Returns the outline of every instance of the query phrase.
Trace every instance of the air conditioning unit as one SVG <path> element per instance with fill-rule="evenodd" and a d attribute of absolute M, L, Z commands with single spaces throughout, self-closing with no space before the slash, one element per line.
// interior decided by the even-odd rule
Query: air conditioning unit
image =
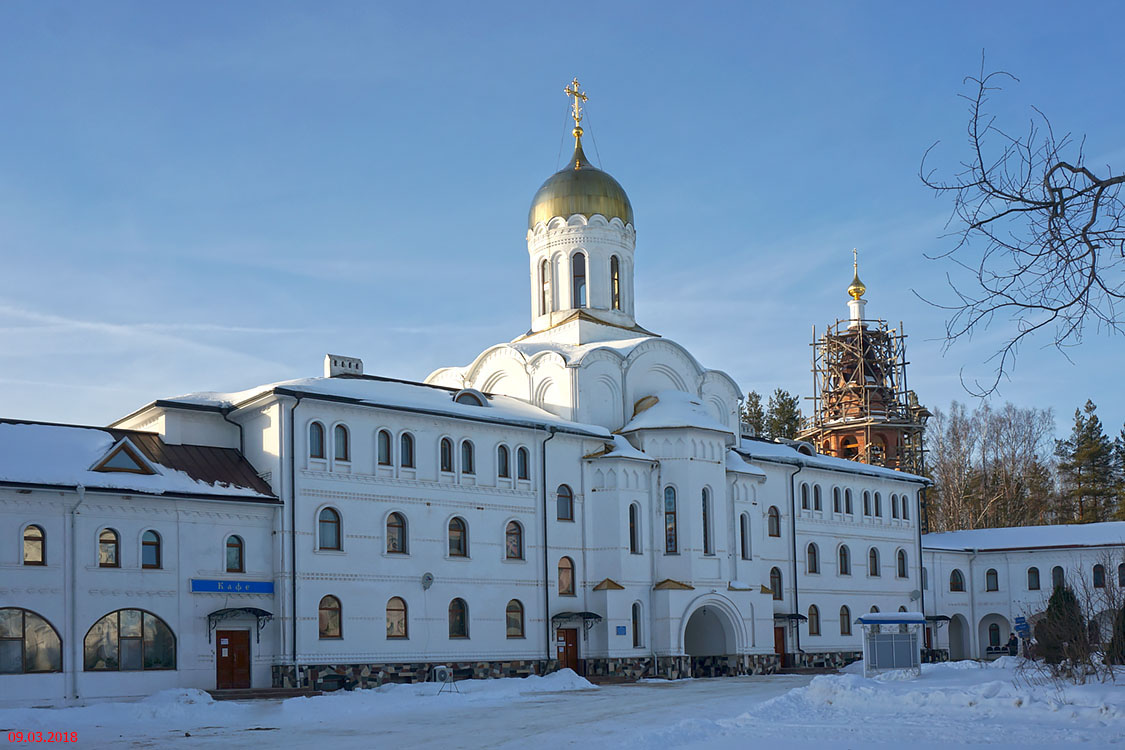
<path fill-rule="evenodd" d="M 447 683 L 452 682 L 452 670 L 446 665 L 433 666 L 431 670 L 432 679 L 434 682 Z"/>

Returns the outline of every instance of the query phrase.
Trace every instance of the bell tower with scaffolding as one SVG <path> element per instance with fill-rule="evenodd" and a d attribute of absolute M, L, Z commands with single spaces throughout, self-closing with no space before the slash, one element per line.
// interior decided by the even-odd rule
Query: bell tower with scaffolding
<path fill-rule="evenodd" d="M 849 317 L 831 324 L 819 338 L 813 328 L 813 412 L 798 437 L 811 443 L 823 454 L 917 474 L 924 472 L 923 430 L 930 412 L 918 403 L 916 395 L 907 387 L 906 372 L 905 336 L 901 322 L 898 329 L 889 328 L 886 321 L 865 319 L 865 288 L 858 275 L 858 259 L 853 255 L 853 279 L 847 291 L 851 298 L 848 303 Z"/>

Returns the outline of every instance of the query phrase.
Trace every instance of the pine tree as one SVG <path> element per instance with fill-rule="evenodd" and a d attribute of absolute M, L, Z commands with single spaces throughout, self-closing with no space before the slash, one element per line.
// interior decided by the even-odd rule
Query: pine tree
<path fill-rule="evenodd" d="M 1121 607 L 1116 613 L 1114 620 L 1113 630 L 1109 645 L 1105 653 L 1106 662 L 1110 664 L 1125 664 L 1125 607 Z"/>
<path fill-rule="evenodd" d="M 1115 440 L 1116 473 L 1117 503 L 1115 519 L 1125 521 L 1125 426 L 1123 426 L 1118 437 Z"/>
<path fill-rule="evenodd" d="M 762 404 L 760 395 L 755 391 L 749 392 L 742 408 L 741 417 L 741 422 L 750 427 L 754 435 L 759 436 L 763 435 L 765 430 L 765 413 Z"/>
<path fill-rule="evenodd" d="M 1099 522 L 1109 520 L 1114 510 L 1117 488 L 1115 466 L 1114 445 L 1105 434 L 1096 413 L 1096 406 L 1088 399 L 1085 406 L 1075 411 L 1075 421 L 1071 436 L 1066 441 L 1058 441 L 1056 449 L 1061 486 L 1060 521 L 1078 523 Z"/>
<path fill-rule="evenodd" d="M 1049 599 L 1044 619 L 1036 626 L 1036 637 L 1041 653 L 1048 664 L 1057 664 L 1064 660 L 1079 661 L 1089 654 L 1087 631 L 1079 603 L 1072 589 L 1065 584 L 1055 587 Z"/>
<path fill-rule="evenodd" d="M 765 418 L 765 433 L 767 437 L 775 439 L 780 438 L 795 439 L 799 430 L 802 416 L 799 407 L 799 396 L 790 394 L 778 387 L 770 397 Z"/>

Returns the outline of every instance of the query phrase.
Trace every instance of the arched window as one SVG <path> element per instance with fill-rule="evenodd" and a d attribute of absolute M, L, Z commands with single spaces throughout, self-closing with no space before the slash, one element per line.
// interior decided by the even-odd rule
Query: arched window
<path fill-rule="evenodd" d="M 989 568 L 986 572 L 986 591 L 998 591 L 998 574 L 996 569 Z"/>
<path fill-rule="evenodd" d="M 465 638 L 469 637 L 468 621 L 468 608 L 466 602 L 462 599 L 458 598 L 454 598 L 450 603 L 448 610 L 448 633 L 450 638 Z"/>
<path fill-rule="evenodd" d="M 517 478 L 520 480 L 529 480 L 529 451 L 524 447 L 517 448 Z"/>
<path fill-rule="evenodd" d="M 1037 567 L 1030 567 L 1027 571 L 1027 586 L 1028 590 L 1040 590 L 1040 575 Z"/>
<path fill-rule="evenodd" d="M 23 536 L 23 565 L 46 565 L 45 544 L 45 534 L 41 526 L 35 525 L 30 525 L 25 528 Z"/>
<path fill-rule="evenodd" d="M 440 460 L 440 471 L 450 473 L 454 472 L 453 444 L 451 439 L 447 438 L 442 438 L 440 442 L 440 448 L 439 452 Z"/>
<path fill-rule="evenodd" d="M 620 260 L 616 255 L 612 255 L 610 261 L 611 308 L 615 310 L 621 310 Z"/>
<path fill-rule="evenodd" d="M 522 527 L 517 521 L 511 521 L 506 525 L 505 538 L 505 555 L 506 559 L 520 560 L 524 559 Z"/>
<path fill-rule="evenodd" d="M 562 484 L 557 489 L 556 495 L 557 507 L 557 520 L 574 521 L 574 502 L 573 493 L 568 485 Z"/>
<path fill-rule="evenodd" d="M 958 569 L 954 569 L 950 574 L 949 583 L 949 590 L 952 592 L 965 592 L 963 573 Z"/>
<path fill-rule="evenodd" d="M 142 568 L 149 569 L 157 569 L 161 568 L 162 558 L 161 539 L 158 533 L 152 530 L 147 530 L 142 536 Z"/>
<path fill-rule="evenodd" d="M 833 487 L 832 491 L 833 501 L 833 512 L 838 514 L 842 512 L 840 489 L 837 487 Z"/>
<path fill-rule="evenodd" d="M 377 437 L 377 461 L 379 465 L 386 466 L 392 465 L 392 441 L 391 434 L 385 430 L 379 430 Z"/>
<path fill-rule="evenodd" d="M 904 495 L 901 498 L 901 516 L 903 520 L 909 520 L 909 507 L 908 496 Z"/>
<path fill-rule="evenodd" d="M 898 495 L 892 494 L 891 497 L 891 514 L 893 519 L 899 519 L 899 500 Z"/>
<path fill-rule="evenodd" d="M 812 574 L 819 574 L 820 570 L 818 548 L 816 544 L 810 543 L 807 547 L 806 561 L 807 565 L 807 573 Z"/>
<path fill-rule="evenodd" d="M 868 559 L 868 576 L 877 577 L 881 575 L 879 556 L 878 549 L 872 546 L 869 550 Z"/>
<path fill-rule="evenodd" d="M 548 260 L 545 259 L 540 262 L 539 267 L 540 303 L 539 315 L 544 315 L 551 311 L 550 299 L 551 295 L 550 286 L 550 266 Z"/>
<path fill-rule="evenodd" d="M 1120 563 L 1118 566 L 1118 586 L 1120 587 L 1125 588 L 1125 563 Z"/>
<path fill-rule="evenodd" d="M 923 590 L 929 590 L 928 581 L 928 571 L 926 567 L 921 567 L 921 574 L 922 586 Z"/>
<path fill-rule="evenodd" d="M 810 636 L 818 636 L 821 634 L 820 629 L 820 620 L 818 608 L 814 605 L 810 605 L 808 612 L 808 630 Z"/>
<path fill-rule="evenodd" d="M 1104 566 L 1100 564 L 1095 564 L 1092 573 L 1093 586 L 1096 588 L 1106 588 L 1106 579 Z"/>
<path fill-rule="evenodd" d="M 522 603 L 514 599 L 508 602 L 506 609 L 506 638 L 524 638 L 524 609 Z"/>
<path fill-rule="evenodd" d="M 334 457 L 336 461 L 341 461 L 345 462 L 350 461 L 349 433 L 345 425 L 336 425 L 334 429 Z"/>
<path fill-rule="evenodd" d="M 635 554 L 642 554 L 640 522 L 640 509 L 638 504 L 634 503 L 629 505 L 629 545 L 630 553 Z"/>
<path fill-rule="evenodd" d="M 581 253 L 575 253 L 572 257 L 571 261 L 572 267 L 572 285 L 571 308 L 583 308 L 587 306 L 586 271 L 586 257 Z"/>
<path fill-rule="evenodd" d="M 171 670 L 176 668 L 176 642 L 173 632 L 163 620 L 147 611 L 136 609 L 122 609 L 107 614 L 94 623 L 86 635 L 84 641 L 84 671 L 128 671 Z"/>
<path fill-rule="evenodd" d="M 664 488 L 664 525 L 666 549 L 666 554 L 677 554 L 678 547 L 677 530 L 677 522 L 676 493 L 673 487 L 669 486 Z"/>
<path fill-rule="evenodd" d="M 841 545 L 838 552 L 838 563 L 839 561 L 838 571 L 839 575 L 851 575 L 850 564 L 850 549 L 845 545 Z"/>
<path fill-rule="evenodd" d="M 510 469 L 510 455 L 508 447 L 504 445 L 499 445 L 497 451 L 497 476 L 500 478 L 510 478 L 511 474 Z"/>
<path fill-rule="evenodd" d="M 1060 566 L 1055 566 L 1052 570 L 1052 585 L 1054 589 L 1065 585 L 1065 576 L 1063 568 Z"/>
<path fill-rule="evenodd" d="M 226 539 L 225 548 L 225 568 L 226 572 L 234 572 L 239 573 L 244 572 L 244 544 L 242 538 L 236 535 L 231 535 Z"/>
<path fill-rule="evenodd" d="M 458 517 L 454 517 L 449 521 L 448 528 L 448 544 L 449 556 L 454 557 L 468 557 L 468 541 L 467 526 L 464 520 Z"/>
<path fill-rule="evenodd" d="M 331 595 L 326 595 L 320 601 L 318 609 L 319 613 L 319 639 L 342 639 L 342 608 L 340 600 L 336 597 Z"/>
<path fill-rule="evenodd" d="M 822 502 L 821 489 L 820 485 L 813 485 L 813 511 L 822 511 Z"/>
<path fill-rule="evenodd" d="M 62 661 L 61 640 L 58 633 L 48 621 L 34 612 L 16 607 L 0 608 L 0 674 L 18 674 L 62 671 Z"/>
<path fill-rule="evenodd" d="M 639 648 L 643 647 L 642 621 L 642 610 L 640 602 L 634 602 L 631 609 L 632 623 L 632 628 L 633 648 Z"/>
<path fill-rule="evenodd" d="M 558 567 L 558 591 L 559 595 L 572 596 L 576 596 L 575 587 L 574 562 L 568 557 L 564 556 L 559 560 Z"/>
<path fill-rule="evenodd" d="M 98 550 L 98 566 L 104 568 L 115 568 L 120 566 L 119 549 L 119 538 L 117 532 L 111 529 L 104 529 L 99 533 Z"/>
<path fill-rule="evenodd" d="M 871 496 L 869 491 L 865 490 L 862 497 L 863 501 L 863 515 L 868 516 L 872 516 Z"/>
<path fill-rule="evenodd" d="M 851 515 L 853 511 L 852 492 L 850 488 L 845 490 L 844 494 L 845 500 L 845 513 Z"/>
<path fill-rule="evenodd" d="M 740 546 L 741 558 L 745 560 L 751 560 L 750 532 L 750 519 L 747 513 L 740 514 Z"/>
<path fill-rule="evenodd" d="M 767 516 L 768 535 L 771 537 L 780 537 L 780 517 L 779 512 L 776 506 L 772 506 L 768 509 Z"/>
<path fill-rule="evenodd" d="M 877 517 L 882 517 L 881 493 L 875 491 L 874 496 L 874 515 Z"/>
<path fill-rule="evenodd" d="M 840 457 L 849 460 L 855 459 L 859 455 L 858 441 L 853 437 L 847 437 L 840 441 Z"/>
<path fill-rule="evenodd" d="M 800 492 L 801 496 L 801 506 L 802 510 L 810 510 L 810 496 L 809 485 L 806 483 L 802 483 Z"/>
<path fill-rule="evenodd" d="M 318 523 L 319 550 L 341 550 L 341 535 L 340 531 L 341 521 L 339 513 L 331 508 L 324 508 L 319 512 Z"/>
<path fill-rule="evenodd" d="M 773 600 L 783 600 L 782 581 L 782 575 L 780 569 L 776 567 L 773 567 L 770 572 L 770 587 Z"/>
<path fill-rule="evenodd" d="M 908 578 L 908 562 L 906 552 L 900 549 L 897 553 L 896 557 L 897 571 L 897 577 L 902 578 Z"/>
<path fill-rule="evenodd" d="M 703 488 L 701 500 L 701 515 L 703 538 L 703 553 L 706 555 L 714 555 L 711 525 L 711 502 L 709 492 L 707 488 Z"/>
<path fill-rule="evenodd" d="M 852 626 L 851 622 L 850 611 L 847 606 L 841 606 L 839 616 L 840 635 L 852 635 Z"/>
<path fill-rule="evenodd" d="M 325 445 L 325 434 L 323 425 L 315 421 L 309 425 L 309 458 L 320 459 L 326 458 Z"/>
<path fill-rule="evenodd" d="M 992 647 L 1000 647 L 1000 626 L 996 623 L 991 623 L 988 628 L 989 645 Z"/>
<path fill-rule="evenodd" d="M 389 599 L 386 606 L 386 638 L 391 639 L 408 639 L 408 611 L 406 602 L 401 598 L 396 596 Z"/>
<path fill-rule="evenodd" d="M 466 440 L 461 443 L 461 468 L 462 474 L 469 475 L 475 474 L 474 451 L 474 447 L 472 441 Z"/>
<path fill-rule="evenodd" d="M 389 553 L 398 553 L 403 554 L 407 553 L 407 528 L 405 519 L 403 515 L 397 512 L 393 512 L 387 517 L 386 526 L 386 551 Z"/>
<path fill-rule="evenodd" d="M 413 435 L 408 432 L 404 432 L 400 438 L 400 464 L 402 468 L 415 468 L 415 444 Z"/>

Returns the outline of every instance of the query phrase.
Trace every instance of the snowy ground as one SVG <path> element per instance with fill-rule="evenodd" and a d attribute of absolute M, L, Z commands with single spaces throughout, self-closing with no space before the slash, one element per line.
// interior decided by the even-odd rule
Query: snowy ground
<path fill-rule="evenodd" d="M 1007 657 L 987 666 L 969 662 L 927 666 L 921 678 L 908 681 L 894 675 L 869 680 L 856 673 L 816 677 L 784 676 L 655 682 L 595 688 L 569 671 L 542 678 L 460 682 L 460 693 L 436 695 L 437 685 L 392 685 L 376 690 L 267 702 L 213 702 L 199 691 L 168 691 L 141 702 L 63 709 L 0 709 L 0 730 L 77 731 L 79 747 L 256 747 L 330 742 L 333 747 L 549 748 L 570 746 L 648 748 L 751 748 L 774 742 L 790 747 L 851 748 L 873 744 L 910 745 L 912 750 L 952 745 L 1047 749 L 1078 741 L 1093 747 L 1125 745 L 1125 684 L 1072 686 L 1062 690 L 1030 684 L 1014 667 L 1018 661 Z"/>

